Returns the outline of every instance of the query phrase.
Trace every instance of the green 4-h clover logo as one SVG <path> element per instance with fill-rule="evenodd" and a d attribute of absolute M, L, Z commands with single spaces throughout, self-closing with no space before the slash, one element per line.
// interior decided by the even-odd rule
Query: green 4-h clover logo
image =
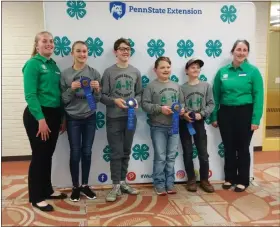
<path fill-rule="evenodd" d="M 84 8 L 86 7 L 86 3 L 84 1 L 80 0 L 81 1 L 67 1 L 67 7 L 70 7 L 67 10 L 67 14 L 72 18 L 74 18 L 76 15 L 76 19 L 83 18 L 86 14 L 86 10 Z"/>
<path fill-rule="evenodd" d="M 131 56 L 135 53 L 135 49 L 134 48 L 135 44 L 133 40 L 129 38 L 130 39 L 128 39 L 130 44 L 131 50 L 131 55 L 129 56 Z"/>
<path fill-rule="evenodd" d="M 164 48 L 165 44 L 161 39 L 159 39 L 156 41 L 153 39 L 151 39 L 148 43 L 148 48 L 147 53 L 148 53 L 150 57 L 154 57 L 155 56 L 157 58 L 163 56 L 163 55 L 165 52 Z"/>
<path fill-rule="evenodd" d="M 179 78 L 175 75 L 171 75 L 173 76 L 169 76 L 171 77 L 169 78 L 171 81 L 179 83 L 177 82 L 179 82 Z"/>
<path fill-rule="evenodd" d="M 177 43 L 178 50 L 177 48 L 177 53 L 180 57 L 184 57 L 182 56 L 186 57 L 184 58 L 192 56 L 194 52 L 193 47 L 194 47 L 194 43 L 190 40 L 185 40 L 187 41 L 181 40 Z"/>
<path fill-rule="evenodd" d="M 209 117 L 205 119 L 205 123 L 208 125 L 212 124 L 211 123 L 211 121 L 210 117 Z"/>
<path fill-rule="evenodd" d="M 222 51 L 221 46 L 222 48 L 222 43 L 218 40 L 212 41 L 214 40 L 209 40 L 206 44 L 207 50 L 206 48 L 206 53 L 209 57 L 213 56 L 213 58 L 218 57 L 221 55 Z"/>
<path fill-rule="evenodd" d="M 150 116 L 151 115 L 147 114 L 147 120 L 146 121 L 149 126 L 151 126 L 151 121 Z"/>
<path fill-rule="evenodd" d="M 105 116 L 102 112 L 98 111 L 96 114 L 96 128 L 98 131 L 98 127 L 100 129 L 104 127 L 105 123 Z"/>
<path fill-rule="evenodd" d="M 96 59 L 97 55 L 98 57 L 101 56 L 104 50 L 102 47 L 103 45 L 103 41 L 99 38 L 98 37 L 94 39 L 90 37 L 89 36 L 85 42 L 87 43 L 88 49 L 88 55 L 91 56 L 93 55 Z"/>
<path fill-rule="evenodd" d="M 178 157 L 179 153 L 177 150 L 175 157 L 175 159 Z"/>
<path fill-rule="evenodd" d="M 107 162 L 111 161 L 110 160 L 110 157 L 111 149 L 109 145 L 107 145 L 103 150 L 104 155 L 103 153 L 103 159 Z"/>
<path fill-rule="evenodd" d="M 218 146 L 218 153 L 221 158 L 224 158 L 225 154 L 224 155 L 225 151 L 224 153 L 224 147 L 223 143 L 220 143 Z"/>
<path fill-rule="evenodd" d="M 236 9 L 233 5 L 228 6 L 224 5 L 221 9 L 221 13 L 222 13 L 220 17 L 223 22 L 228 22 L 228 24 L 229 24 L 235 21 L 237 17 L 236 14 L 237 10 Z"/>
<path fill-rule="evenodd" d="M 193 144 L 192 146 L 193 152 L 192 158 L 194 159 L 197 158 L 198 154 L 197 148 L 196 147 L 194 143 Z"/>
<path fill-rule="evenodd" d="M 145 88 L 146 88 L 150 80 L 149 79 L 146 75 L 143 75 L 142 78 L 142 87 Z"/>
<path fill-rule="evenodd" d="M 71 51 L 71 49 L 69 45 L 71 44 L 71 41 L 65 36 L 64 36 L 60 39 L 61 38 L 57 36 L 55 37 L 54 38 L 54 42 L 55 46 L 54 50 L 54 54 L 58 56 L 61 55 L 63 57 L 69 55 L 69 54 Z"/>
<path fill-rule="evenodd" d="M 142 144 L 140 147 L 140 144 L 136 144 L 133 148 L 132 151 L 133 149 L 133 153 L 132 155 L 135 160 L 140 160 L 138 159 L 142 160 L 140 161 L 147 160 L 149 156 L 149 148 L 146 144 Z"/>
<path fill-rule="evenodd" d="M 207 81 L 207 77 L 205 75 L 201 74 L 199 77 L 199 80 L 202 81 Z"/>

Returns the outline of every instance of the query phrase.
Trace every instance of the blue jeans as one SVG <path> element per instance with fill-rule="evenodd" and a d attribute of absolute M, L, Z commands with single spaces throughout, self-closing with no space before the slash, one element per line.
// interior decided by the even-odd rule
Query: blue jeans
<path fill-rule="evenodd" d="M 82 185 L 88 184 L 88 181 L 91 164 L 92 147 L 95 135 L 96 127 L 96 113 L 84 119 L 75 119 L 69 116 L 66 117 L 67 123 L 67 128 L 68 138 L 70 146 L 70 171 L 74 188 L 79 186 L 79 165 L 81 157 L 82 159 Z"/>
<path fill-rule="evenodd" d="M 151 136 L 154 149 L 153 177 L 154 186 L 158 189 L 162 188 L 171 189 L 174 185 L 175 175 L 174 167 L 175 163 L 176 153 L 178 150 L 179 134 L 172 134 L 172 127 L 165 127 L 151 126 Z"/>

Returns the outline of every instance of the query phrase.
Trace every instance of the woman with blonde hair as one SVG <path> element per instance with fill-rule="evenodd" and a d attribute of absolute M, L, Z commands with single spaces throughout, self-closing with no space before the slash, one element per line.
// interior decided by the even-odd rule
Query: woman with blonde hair
<path fill-rule="evenodd" d="M 43 211 L 53 211 L 53 207 L 44 200 L 49 199 L 65 199 L 68 195 L 58 192 L 54 192 L 51 181 L 51 175 L 52 157 L 55 150 L 60 128 L 62 112 L 61 110 L 60 71 L 56 63 L 51 57 L 54 50 L 54 44 L 52 34 L 46 31 L 44 31 L 37 34 L 35 37 L 34 47 L 31 58 L 26 62 L 22 70 L 24 81 L 24 93 L 27 106 L 24 111 L 23 118 L 24 126 L 31 145 L 32 155 L 32 159 L 30 164 L 28 178 L 29 200 L 33 206 Z"/>

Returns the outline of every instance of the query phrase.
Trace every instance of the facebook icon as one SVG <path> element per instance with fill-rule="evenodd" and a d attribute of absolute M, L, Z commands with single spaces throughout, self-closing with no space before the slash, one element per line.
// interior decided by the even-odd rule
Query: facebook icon
<path fill-rule="evenodd" d="M 106 174 L 105 173 L 101 173 L 98 177 L 99 182 L 103 183 L 107 181 L 108 178 Z"/>

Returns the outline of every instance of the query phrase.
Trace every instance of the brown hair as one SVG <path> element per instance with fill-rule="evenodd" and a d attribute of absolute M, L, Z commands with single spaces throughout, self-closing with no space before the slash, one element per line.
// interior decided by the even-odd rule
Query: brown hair
<path fill-rule="evenodd" d="M 73 52 L 76 45 L 79 44 L 85 45 L 87 48 L 88 49 L 87 43 L 83 41 L 78 40 L 80 41 L 75 41 L 72 46 L 72 52 Z"/>
<path fill-rule="evenodd" d="M 234 44 L 233 45 L 232 50 L 231 48 L 231 53 L 233 53 L 236 47 L 241 41 L 243 43 L 247 46 L 248 50 L 249 53 L 250 49 L 250 45 L 248 41 L 246 40 L 236 40 Z"/>
<path fill-rule="evenodd" d="M 166 57 L 162 56 L 158 58 L 157 58 L 154 65 L 154 68 L 157 68 L 159 64 L 160 61 L 165 61 L 169 63 L 171 66 L 171 61 L 169 57 Z"/>
<path fill-rule="evenodd" d="M 122 43 L 124 43 L 128 46 L 131 47 L 129 40 L 124 38 L 119 38 L 121 39 L 116 40 L 114 44 L 114 50 L 117 51 L 117 50 Z"/>
<path fill-rule="evenodd" d="M 46 31 L 40 31 L 42 32 L 37 33 L 35 37 L 34 42 L 33 48 L 31 56 L 32 57 L 36 55 L 38 53 L 36 48 L 41 35 L 46 34 L 47 34 L 53 37 L 53 36 L 50 32 Z"/>

